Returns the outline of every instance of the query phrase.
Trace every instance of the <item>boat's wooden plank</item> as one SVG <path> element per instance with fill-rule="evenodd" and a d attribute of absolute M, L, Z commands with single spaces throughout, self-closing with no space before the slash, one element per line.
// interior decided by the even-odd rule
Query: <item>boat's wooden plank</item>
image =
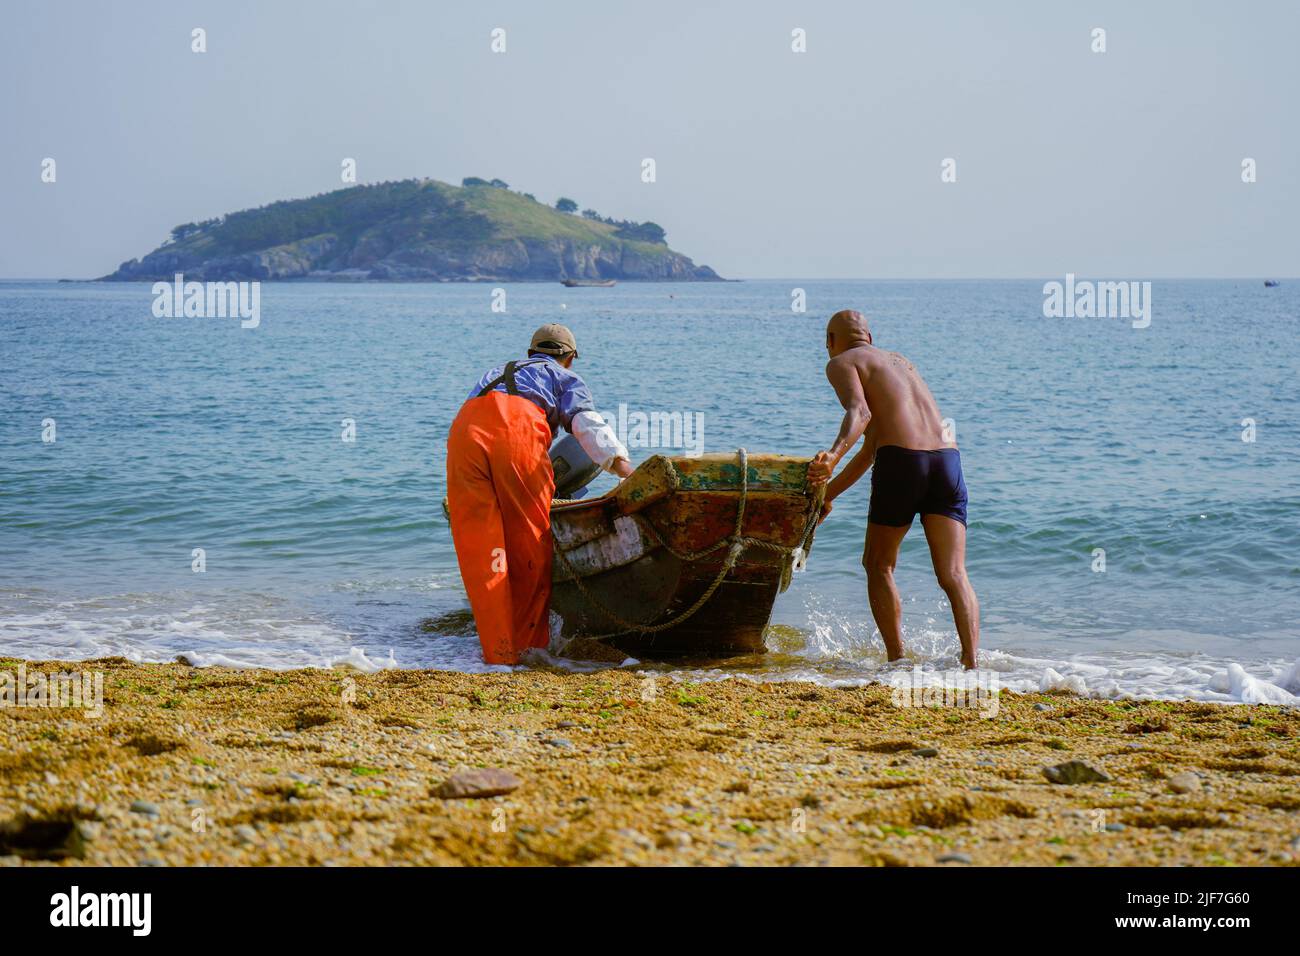
<path fill-rule="evenodd" d="M 738 491 L 741 487 L 739 462 L 734 455 L 708 455 L 695 458 L 681 458 L 673 460 L 682 490 Z M 752 491 L 766 490 L 770 491 L 785 490 L 793 492 L 804 492 L 809 458 L 775 455 L 750 455 L 747 462 L 748 487 Z"/>
<path fill-rule="evenodd" d="M 623 566 L 637 560 L 653 547 L 659 546 L 645 537 L 634 518 L 627 516 L 618 516 L 613 520 L 610 532 L 565 548 L 564 553 L 568 563 L 577 574 L 584 577 Z M 569 572 L 562 561 L 555 561 L 553 565 L 553 579 L 559 580 L 569 577 Z"/>
<path fill-rule="evenodd" d="M 673 495 L 680 487 L 677 471 L 672 461 L 664 456 L 656 455 L 646 460 L 633 474 L 619 485 L 613 494 L 619 509 L 623 514 L 630 514 Z"/>
<path fill-rule="evenodd" d="M 616 515 L 616 508 L 613 502 L 603 497 L 553 508 L 551 512 L 552 531 L 559 546 L 566 551 L 586 542 L 614 533 L 613 521 Z"/>
<path fill-rule="evenodd" d="M 585 589 L 601 603 L 627 622 L 643 623 L 661 618 L 664 610 L 674 598 L 681 581 L 681 564 L 662 548 L 656 548 L 627 565 L 593 574 L 582 579 Z M 562 634 L 566 637 L 602 635 L 619 630 L 619 626 L 596 608 L 571 580 L 557 578 L 553 585 L 551 606 L 562 622 Z"/>
<path fill-rule="evenodd" d="M 770 620 L 777 589 L 774 581 L 748 582 L 728 579 L 701 610 L 677 627 L 651 635 L 625 634 L 612 639 L 610 643 L 629 654 L 640 657 L 676 657 L 715 658 L 765 652 L 764 632 Z M 711 579 L 702 575 L 682 581 L 664 617 L 668 618 L 691 605 Z"/>
<path fill-rule="evenodd" d="M 666 541 L 677 551 L 694 552 L 732 534 L 735 530 L 737 495 L 733 493 L 711 492 L 683 492 L 645 510 L 644 515 Z M 811 514 L 812 503 L 807 497 L 784 494 L 754 493 L 747 499 L 742 534 L 792 549 L 800 544 Z"/>

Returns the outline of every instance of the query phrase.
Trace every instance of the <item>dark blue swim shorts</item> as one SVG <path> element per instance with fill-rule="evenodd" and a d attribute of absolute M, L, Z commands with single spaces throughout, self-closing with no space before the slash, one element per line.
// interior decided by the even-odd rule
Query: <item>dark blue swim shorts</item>
<path fill-rule="evenodd" d="M 916 514 L 939 514 L 958 520 L 965 526 L 967 522 L 967 494 L 958 449 L 916 450 L 889 445 L 877 449 L 872 474 L 872 488 L 868 522 L 889 526 L 902 527 L 910 526 Z"/>

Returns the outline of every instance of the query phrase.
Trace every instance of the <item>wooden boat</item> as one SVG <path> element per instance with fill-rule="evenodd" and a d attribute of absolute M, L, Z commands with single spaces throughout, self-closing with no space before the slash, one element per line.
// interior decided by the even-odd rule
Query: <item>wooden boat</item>
<path fill-rule="evenodd" d="M 810 459 L 777 455 L 748 455 L 742 452 L 691 457 L 652 456 L 615 489 L 597 498 L 555 503 L 551 510 L 554 549 L 552 609 L 562 620 L 560 639 L 594 638 L 636 657 L 723 656 L 761 652 L 776 596 L 788 587 L 794 564 L 801 564 L 811 546 L 824 490 L 810 491 L 805 480 Z"/>
<path fill-rule="evenodd" d="M 568 278 L 560 280 L 565 287 L 573 288 L 578 287 L 600 287 L 604 288 L 616 286 L 616 280 L 611 279 L 599 280 L 595 280 L 573 279 Z"/>

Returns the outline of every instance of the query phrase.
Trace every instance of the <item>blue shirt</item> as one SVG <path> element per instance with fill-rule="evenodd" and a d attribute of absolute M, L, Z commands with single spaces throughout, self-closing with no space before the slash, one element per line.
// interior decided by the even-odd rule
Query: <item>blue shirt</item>
<path fill-rule="evenodd" d="M 561 426 L 571 433 L 573 416 L 585 411 L 596 411 L 590 391 L 580 376 L 566 368 L 550 356 L 534 355 L 517 361 L 515 372 L 516 387 L 520 396 L 533 402 L 545 412 L 553 437 Z M 485 374 L 469 393 L 467 400 L 478 396 L 482 389 L 504 373 L 504 365 L 495 368 Z M 493 391 L 508 392 L 503 381 Z"/>

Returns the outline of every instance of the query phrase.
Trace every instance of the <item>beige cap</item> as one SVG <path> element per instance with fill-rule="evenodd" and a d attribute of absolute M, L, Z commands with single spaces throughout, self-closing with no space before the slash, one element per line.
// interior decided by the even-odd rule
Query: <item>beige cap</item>
<path fill-rule="evenodd" d="M 563 325 L 556 323 L 548 323 L 538 328 L 531 338 L 530 350 L 563 357 L 571 352 L 576 355 L 577 347 L 575 338 L 570 330 Z"/>

